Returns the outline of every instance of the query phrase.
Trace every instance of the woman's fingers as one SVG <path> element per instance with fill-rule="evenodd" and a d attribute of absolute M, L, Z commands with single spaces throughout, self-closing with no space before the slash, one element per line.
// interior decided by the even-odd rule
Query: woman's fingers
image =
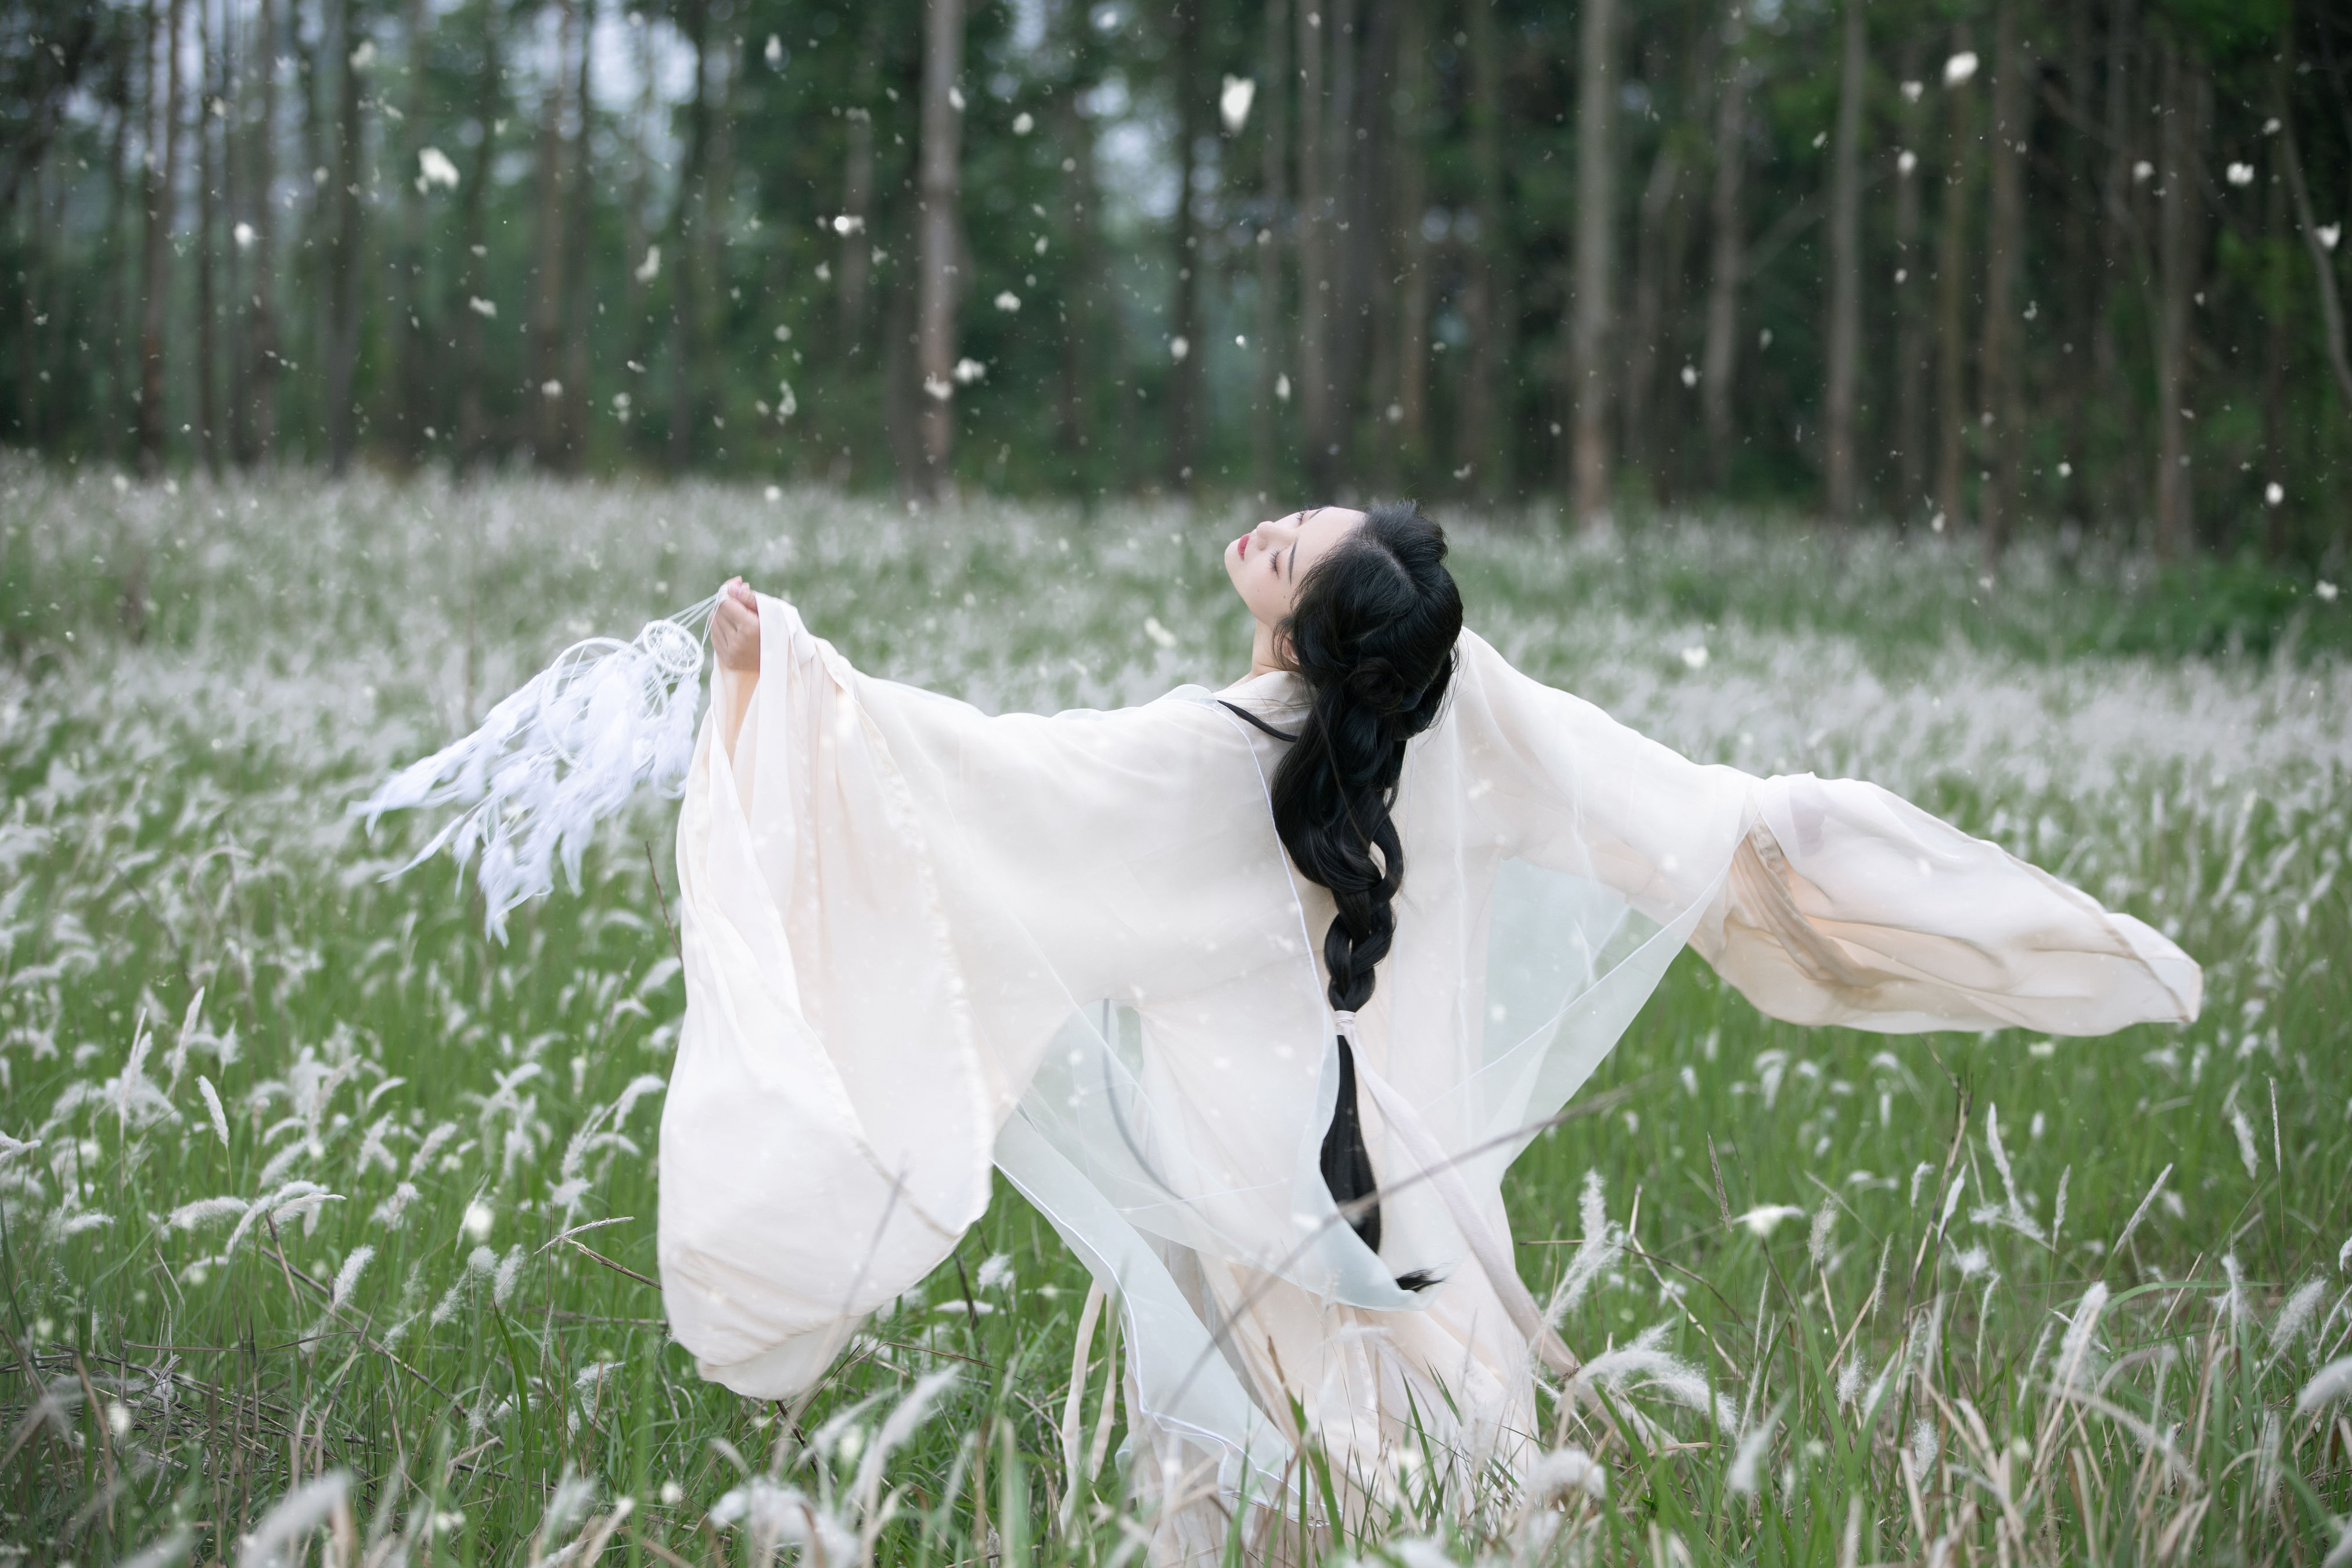
<path fill-rule="evenodd" d="M 739 577 L 729 581 L 713 615 L 712 640 L 721 664 L 730 668 L 750 669 L 757 667 L 760 635 L 756 602 Z"/>

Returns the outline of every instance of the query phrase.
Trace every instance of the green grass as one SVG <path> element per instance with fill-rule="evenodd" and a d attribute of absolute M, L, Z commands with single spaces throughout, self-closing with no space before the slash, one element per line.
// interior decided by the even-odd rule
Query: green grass
<path fill-rule="evenodd" d="M 1060 1431 L 1086 1275 L 1012 1195 L 801 1405 L 779 1409 L 699 1382 L 650 1289 L 657 1089 L 601 1120 L 642 1076 L 667 1074 L 682 994 L 652 863 L 668 879 L 668 819 L 648 802 L 592 855 L 586 887 L 521 910 L 499 950 L 443 864 L 383 882 L 424 824 L 361 836 L 343 809 L 389 766 L 442 742 L 576 635 L 631 629 L 740 571 L 790 597 L 860 666 L 1005 708 L 1117 703 L 1239 673 L 1246 638 L 1214 559 L 1230 520 L 1141 509 L 1095 515 L 984 506 L 931 517 L 821 494 L 553 486 L 538 480 L 127 489 L 0 463 L 0 1543 L 29 1562 L 112 1562 L 156 1543 L 195 1562 L 226 1559 L 303 1481 L 348 1473 L 341 1501 L 310 1491 L 321 1560 L 442 1562 L 762 1560 L 814 1516 L 880 1562 L 1133 1561 L 1137 1529 L 1112 1462 L 1071 1505 Z M 1636 1386 L 1609 1394 L 1656 1426 L 1545 1411 L 1603 1467 L 1603 1496 L 1527 1500 L 1490 1488 L 1466 1518 L 1428 1500 L 1343 1531 L 1347 1551 L 1551 1561 L 1805 1563 L 1855 1562 L 2318 1562 L 2352 1510 L 2352 1424 L 2295 1398 L 2352 1334 L 2340 1250 L 2352 1232 L 2352 908 L 2345 608 L 2298 590 L 2263 637 L 2178 629 L 2237 624 L 2197 587 L 2022 553 L 1995 592 L 1937 540 L 1848 542 L 1694 521 L 1580 543 L 1523 521 L 1456 533 L 1470 618 L 1516 658 L 1694 753 L 1754 768 L 1867 773 L 2168 930 L 2208 967 L 2204 1020 L 2091 1041 L 1801 1030 L 1763 1019 L 1686 953 L 1563 1126 L 1537 1142 L 1506 1185 L 1525 1274 L 1541 1290 L 1573 1256 L 1587 1171 L 1633 1243 L 1561 1326 L 1587 1359 L 1650 1331 L 1740 1412 L 1730 1432 Z M 861 1451 L 921 1375 L 959 1373 L 886 1467 L 870 1512 L 852 1493 Z M 188 1204 L 276 1193 L 282 1211 L 228 1244 L 236 1216 L 172 1224 Z M 2059 1361 L 2069 1324 L 2096 1285 L 2107 1301 L 2071 1375 Z M 1080 1411 L 1091 1444 L 1105 1372 L 1098 1334 Z M 1738 1216 L 1782 1204 L 1807 1211 L 1763 1236 Z"/>

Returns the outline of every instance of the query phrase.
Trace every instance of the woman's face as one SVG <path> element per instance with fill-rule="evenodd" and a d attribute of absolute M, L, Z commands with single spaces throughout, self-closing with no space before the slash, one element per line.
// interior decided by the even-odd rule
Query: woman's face
<path fill-rule="evenodd" d="M 1298 584 L 1318 561 L 1366 521 L 1363 511 L 1327 505 L 1262 522 L 1225 547 L 1223 563 L 1235 587 L 1258 624 L 1271 631 L 1292 613 Z"/>

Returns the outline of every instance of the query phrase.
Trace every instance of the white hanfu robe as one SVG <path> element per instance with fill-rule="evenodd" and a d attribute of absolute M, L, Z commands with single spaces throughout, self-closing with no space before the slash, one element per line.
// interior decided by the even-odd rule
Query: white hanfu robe
<path fill-rule="evenodd" d="M 1295 1406 L 1343 1474 L 1371 1487 L 1414 1421 L 1471 1467 L 1521 1464 L 1535 1406 L 1524 1287 L 1493 1264 L 1510 1256 L 1499 1182 L 1511 1159 L 1591 1075 L 1685 943 L 1769 1016 L 1892 1032 L 2009 1026 L 2080 1036 L 2198 1015 L 2201 973 L 2163 935 L 1869 784 L 1700 766 L 1522 674 L 1467 630 L 1441 718 L 1409 745 L 1394 812 L 1406 858 L 1395 942 L 1353 1033 L 1366 1143 L 1382 1194 L 1379 1256 L 1339 1216 L 1317 1163 L 1337 1095 L 1337 1045 L 1319 960 L 1331 900 L 1296 874 L 1275 833 L 1265 789 L 1286 743 L 1238 719 L 1219 699 L 1291 732 L 1304 714 L 1302 682 L 1282 672 L 1117 711 L 1000 715 L 856 671 L 780 599 L 761 597 L 758 676 L 719 672 L 685 795 L 677 842 L 688 1007 L 660 1133 L 659 1261 L 672 1329 L 709 1376 L 749 1395 L 787 1397 L 818 1380 L 861 1320 L 929 1274 L 987 1207 L 993 1164 L 1049 1218 L 1120 1307 L 1134 1480 L 1162 1510 L 1165 1556 L 1213 1549 L 1236 1497 L 1269 1491 L 1293 1452 Z M 1417 1292 L 1395 1282 L 1415 1269 L 1441 1281 Z"/>

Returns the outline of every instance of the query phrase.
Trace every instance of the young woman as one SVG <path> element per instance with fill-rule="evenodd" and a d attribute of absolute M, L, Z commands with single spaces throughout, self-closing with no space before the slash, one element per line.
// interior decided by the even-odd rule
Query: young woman
<path fill-rule="evenodd" d="M 1870 784 L 1697 765 L 1519 673 L 1466 628 L 1439 526 L 1402 505 L 1315 509 L 1261 523 L 1225 548 L 1225 566 L 1255 621 L 1249 675 L 1217 693 L 1189 686 L 1130 710 L 1000 716 L 856 671 L 784 603 L 730 583 L 712 621 L 719 668 L 686 794 L 678 840 L 688 1008 L 660 1139 L 660 1260 L 670 1321 L 709 1374 L 748 1394 L 785 1397 L 814 1384 L 862 1321 L 926 1277 L 987 1206 L 992 1163 L 1047 1215 L 1121 1310 L 1132 1485 L 1156 1503 L 1160 1555 L 1214 1553 L 1237 1510 L 1251 1534 L 1305 1427 L 1360 1502 L 1379 1498 L 1403 1447 L 1436 1442 L 1472 1476 L 1531 1457 L 1535 1362 L 1576 1371 L 1515 1271 L 1499 1187 L 1505 1167 L 1593 1070 L 1685 944 L 1769 1016 L 1894 1032 L 2011 1026 L 2077 1036 L 2198 1014 L 2200 971 L 2162 935 Z"/>

